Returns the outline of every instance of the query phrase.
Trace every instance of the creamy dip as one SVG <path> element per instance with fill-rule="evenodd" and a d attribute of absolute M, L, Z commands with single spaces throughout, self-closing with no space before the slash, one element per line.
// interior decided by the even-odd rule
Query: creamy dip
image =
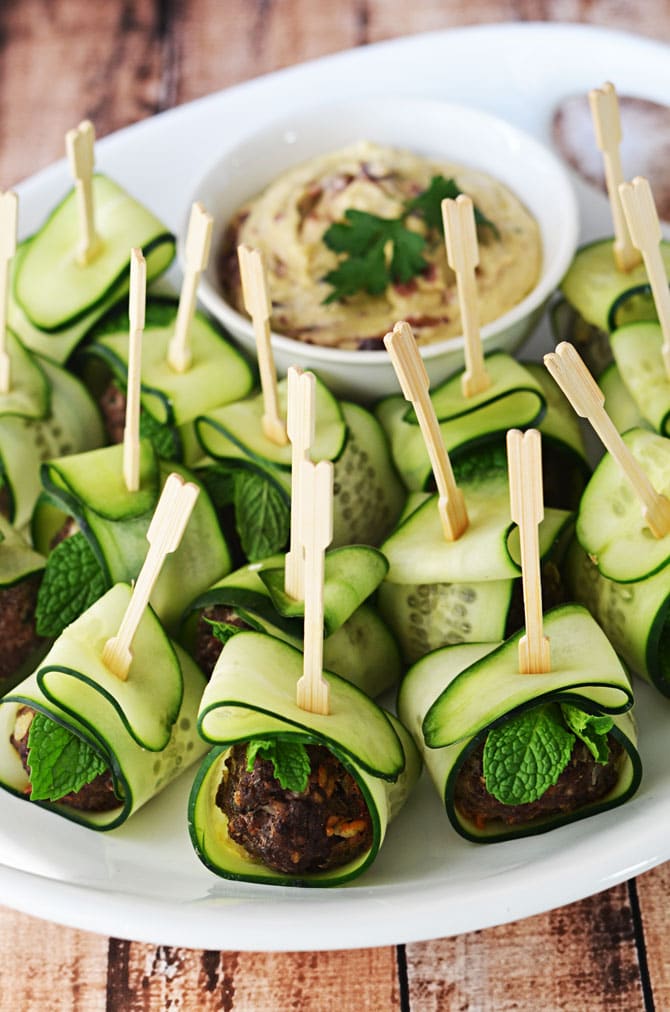
<path fill-rule="evenodd" d="M 418 215 L 407 216 L 406 225 L 427 238 L 423 256 L 429 267 L 406 284 L 391 284 L 382 295 L 372 296 L 363 292 L 323 305 L 333 289 L 323 278 L 340 263 L 341 256 L 327 248 L 322 237 L 331 224 L 342 220 L 350 207 L 393 219 L 403 215 L 406 202 L 426 190 L 435 174 L 451 179 L 497 227 L 499 238 L 489 229 L 480 229 L 477 277 L 481 325 L 494 320 L 522 300 L 537 284 L 542 256 L 539 226 L 518 198 L 498 181 L 479 171 L 449 163 L 435 163 L 405 151 L 363 142 L 316 158 L 285 173 L 238 211 L 227 231 L 219 261 L 220 278 L 230 302 L 243 313 L 236 249 L 241 242 L 260 249 L 264 257 L 272 306 L 272 330 L 312 344 L 346 349 L 383 348 L 382 339 L 398 319 L 410 322 L 418 342 L 424 344 L 461 335 L 461 322 L 454 273 L 447 267 L 443 235 L 428 229 Z"/>

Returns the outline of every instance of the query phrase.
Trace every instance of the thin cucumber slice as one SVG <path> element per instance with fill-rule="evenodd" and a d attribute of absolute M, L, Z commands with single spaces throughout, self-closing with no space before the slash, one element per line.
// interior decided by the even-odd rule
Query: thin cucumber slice
<path fill-rule="evenodd" d="M 650 424 L 641 416 L 637 405 L 630 393 L 614 360 L 599 377 L 598 382 L 605 399 L 604 406 L 606 411 L 614 423 L 618 431 L 622 433 L 631 428 L 638 427 L 651 428 Z"/>
<path fill-rule="evenodd" d="M 117 705 L 103 693 L 89 694 L 76 701 L 75 714 L 71 714 L 45 696 L 33 675 L 0 702 L 0 785 L 26 802 L 39 805 L 68 819 L 96 830 L 110 830 L 117 827 L 186 769 L 189 764 L 201 758 L 209 747 L 197 735 L 197 710 L 204 684 L 203 674 L 179 646 L 169 644 L 158 657 L 168 657 L 170 668 L 174 658 L 178 661 L 183 688 L 182 700 L 165 747 L 159 751 L 152 751 L 140 746 L 128 732 Z M 25 704 L 49 717 L 86 741 L 100 756 L 110 768 L 119 806 L 107 812 L 83 811 L 60 802 L 30 801 L 28 778 L 17 753 L 10 743 L 18 709 Z M 141 704 L 146 711 L 150 696 L 144 695 Z M 156 654 L 149 659 L 150 668 L 156 669 Z"/>
<path fill-rule="evenodd" d="M 252 388 L 253 376 L 251 368 L 239 351 L 231 345 L 220 328 L 198 311 L 194 316 L 188 335 L 192 359 L 190 368 L 182 373 L 176 372 L 167 361 L 169 343 L 173 337 L 177 314 L 178 300 L 165 297 L 147 300 L 145 326 L 142 345 L 142 378 L 141 401 L 143 408 L 162 425 L 182 425 L 209 410 L 247 396 Z M 107 314 L 91 331 L 85 355 L 100 357 L 124 388 L 127 381 L 129 318 L 126 306 L 122 306 Z"/>
<path fill-rule="evenodd" d="M 599 463 L 582 497 L 576 527 L 577 538 L 603 575 L 612 580 L 625 583 L 644 579 L 666 566 L 670 557 L 670 534 L 660 538 L 654 537 L 645 522 L 642 513 L 642 505 L 615 460 L 607 453 Z M 623 434 L 624 441 L 645 472 L 655 490 L 664 495 L 670 495 L 670 444 L 666 438 L 644 429 L 632 429 Z"/>
<path fill-rule="evenodd" d="M 575 309 L 584 321 L 602 331 L 612 331 L 618 324 L 623 305 L 634 296 L 650 292 L 645 266 L 641 264 L 627 272 L 621 272 L 616 267 L 613 255 L 613 240 L 609 238 L 591 243 L 579 249 L 560 287 L 565 298 Z M 670 272 L 670 243 L 662 242 L 660 248 L 667 272 Z M 649 303 L 637 304 L 637 312 L 649 312 Z M 651 304 L 651 315 L 636 318 L 657 319 Z"/>
<path fill-rule="evenodd" d="M 464 396 L 461 389 L 463 369 L 453 375 L 431 392 L 431 399 L 439 421 L 444 422 L 475 413 L 484 405 L 509 397 L 513 397 L 509 410 L 512 416 L 517 393 L 534 394 L 534 398 L 529 399 L 534 405 L 534 417 L 543 411 L 543 391 L 534 378 L 530 377 L 524 366 L 511 356 L 503 352 L 497 351 L 486 355 L 485 366 L 491 382 L 486 389 L 469 397 Z M 412 424 L 419 424 L 411 408 L 407 413 L 407 420 Z"/>
<path fill-rule="evenodd" d="M 566 581 L 574 599 L 587 607 L 607 636 L 615 650 L 633 671 L 655 686 L 664 695 L 670 697 L 670 588 L 667 566 L 648 578 L 632 583 L 618 583 L 603 576 L 575 540 L 568 552 L 565 569 Z"/>
<path fill-rule="evenodd" d="M 566 299 L 560 296 L 551 304 L 549 316 L 553 340 L 556 345 L 565 340 L 574 344 L 591 373 L 598 378 L 613 361 L 608 333 L 586 322 Z"/>
<path fill-rule="evenodd" d="M 455 676 L 429 708 L 423 722 L 423 733 L 428 747 L 437 748 L 456 743 L 476 734 L 510 712 L 525 704 L 536 703 L 566 693 L 589 711 L 595 705 L 601 712 L 622 713 L 632 707 L 633 697 L 629 679 L 608 640 L 586 609 L 578 605 L 563 605 L 544 614 L 544 633 L 551 641 L 551 672 L 536 674 L 519 674 L 518 642 L 525 630 L 520 631 Z M 445 654 L 438 660 L 434 654 L 417 663 L 443 663 L 449 655 Z"/>
<path fill-rule="evenodd" d="M 323 673 L 330 686 L 330 713 L 324 716 L 298 708 L 295 697 L 297 680 L 302 676 L 303 658 L 301 653 L 283 642 L 258 632 L 241 632 L 230 639 L 224 647 L 203 696 L 200 712 L 200 733 L 213 745 L 249 739 L 249 724 L 262 719 L 258 714 L 267 715 L 298 731 L 317 734 L 325 744 L 331 742 L 365 770 L 382 779 L 395 780 L 401 774 L 405 761 L 402 746 L 387 716 L 360 690 L 333 673 Z"/>
<path fill-rule="evenodd" d="M 93 196 L 96 229 L 101 245 L 90 264 L 81 266 L 77 259 L 79 232 L 78 211 L 75 190 L 70 191 L 28 245 L 14 280 L 14 297 L 31 322 L 43 331 L 56 331 L 74 324 L 114 293 L 117 298 L 122 294 L 119 288 L 128 272 L 131 247 L 141 248 L 147 257 L 151 251 L 154 255 L 148 278 L 164 271 L 174 257 L 174 237 L 154 215 L 112 180 L 102 174 L 93 177 Z"/>
<path fill-rule="evenodd" d="M 15 530 L 2 514 L 0 514 L 0 588 L 5 588 L 13 586 L 27 577 L 44 569 L 46 561 L 44 556 L 30 547 L 26 540 Z"/>
<path fill-rule="evenodd" d="M 373 776 L 351 760 L 350 756 L 331 741 L 324 742 L 358 784 L 371 817 L 372 837 L 370 848 L 354 859 L 341 866 L 322 871 L 290 875 L 268 868 L 229 839 L 227 818 L 216 803 L 216 795 L 222 779 L 226 774 L 225 763 L 229 750 L 226 746 L 215 747 L 200 768 L 192 789 L 189 804 L 189 828 L 194 849 L 201 861 L 216 874 L 228 879 L 276 885 L 322 887 L 340 885 L 360 875 L 374 860 L 384 839 L 388 823 L 402 806 L 420 773 L 421 763 L 418 751 L 407 732 L 393 716 L 388 716 L 405 751 L 405 764 L 403 772 L 395 783 L 388 783 Z M 289 724 L 273 721 L 261 714 L 255 714 L 255 726 L 250 734 L 251 738 L 288 740 L 305 744 L 323 743 L 318 735 L 296 732 Z"/>
<path fill-rule="evenodd" d="M 42 419 L 50 412 L 50 390 L 48 380 L 36 357 L 28 352 L 14 333 L 8 328 L 5 332 L 5 348 L 9 358 L 9 368 L 10 384 L 8 392 L 0 394 L 0 415 L 12 415 L 33 420 Z"/>
<path fill-rule="evenodd" d="M 630 324 L 613 332 L 610 337 L 614 357 L 621 377 L 639 412 L 655 430 L 665 436 L 670 436 L 670 382 L 662 354 L 663 336 L 660 324 L 648 322 Z"/>

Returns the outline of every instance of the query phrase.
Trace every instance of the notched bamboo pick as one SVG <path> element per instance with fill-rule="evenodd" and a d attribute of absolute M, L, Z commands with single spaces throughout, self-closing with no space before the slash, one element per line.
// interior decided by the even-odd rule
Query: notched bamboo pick
<path fill-rule="evenodd" d="M 299 708 L 325 715 L 329 714 L 329 686 L 323 677 L 324 596 L 325 551 L 333 537 L 333 462 L 323 460 L 316 464 L 308 460 L 301 463 L 301 478 L 300 539 L 303 547 L 305 564 L 304 649 L 303 674 L 296 684 L 296 701 Z"/>
<path fill-rule="evenodd" d="M 315 433 L 315 406 L 316 388 L 314 375 L 310 372 L 303 372 L 299 367 L 290 366 L 287 373 L 288 388 L 287 395 L 287 433 L 292 446 L 290 547 L 285 559 L 285 593 L 295 600 L 304 600 L 304 558 L 302 546 L 300 542 L 300 509 L 302 501 L 301 480 L 301 463 L 308 460 Z"/>
<path fill-rule="evenodd" d="M 129 345 L 127 379 L 125 424 L 123 438 L 123 473 L 127 491 L 137 491 L 139 487 L 139 451 L 140 443 L 139 430 L 142 339 L 145 322 L 146 290 L 146 262 L 141 250 L 133 247 L 130 260 L 129 329 Z"/>
<path fill-rule="evenodd" d="M 426 446 L 438 490 L 438 508 L 445 538 L 449 541 L 457 540 L 468 527 L 468 516 L 462 491 L 456 485 L 449 457 L 441 436 L 438 420 L 429 395 L 430 381 L 410 326 L 405 321 L 398 321 L 392 331 L 385 336 L 384 343 L 389 353 L 404 396 L 413 405 Z"/>
<path fill-rule="evenodd" d="M 485 365 L 479 326 L 479 308 L 475 269 L 479 262 L 479 253 L 473 203 L 470 197 L 462 194 L 455 199 L 445 198 L 441 203 L 448 266 L 455 272 L 464 339 L 465 369 L 461 382 L 463 396 L 468 398 L 487 389 L 492 383 Z"/>
<path fill-rule="evenodd" d="M 66 134 L 66 149 L 71 172 L 75 183 L 77 201 L 79 232 L 80 237 L 77 249 L 77 260 L 83 267 L 91 262 L 100 247 L 100 241 L 95 228 L 95 217 L 92 180 L 93 176 L 95 134 L 93 124 L 86 119 Z"/>
<path fill-rule="evenodd" d="M 11 384 L 10 361 L 7 349 L 7 326 L 9 291 L 10 265 L 16 251 L 18 223 L 18 195 L 11 190 L 0 194 L 0 394 L 5 394 L 9 392 Z"/>
<path fill-rule="evenodd" d="M 169 344 L 167 359 L 171 368 L 180 373 L 186 372 L 191 367 L 192 357 L 189 341 L 189 332 L 195 311 L 197 290 L 202 271 L 206 268 L 210 256 L 213 219 L 200 202 L 195 202 L 191 207 L 185 247 L 185 271 L 181 289 L 174 334 Z"/>
<path fill-rule="evenodd" d="M 642 255 L 652 292 L 663 336 L 662 353 L 666 374 L 670 380 L 670 291 L 660 247 L 663 236 L 651 188 L 647 179 L 643 177 L 635 177 L 632 182 L 622 183 L 619 188 L 620 199 L 633 243 Z"/>
<path fill-rule="evenodd" d="M 520 674 L 545 673 L 551 671 L 550 640 L 543 634 L 543 617 L 539 541 L 539 527 L 544 515 L 541 457 L 541 439 L 539 430 L 533 429 L 524 432 L 514 429 L 507 432 L 507 447 L 511 517 L 518 526 L 520 539 L 523 594 L 526 630 L 519 642 L 518 661 Z"/>
<path fill-rule="evenodd" d="M 655 490 L 646 474 L 623 441 L 613 422 L 604 407 L 605 397 L 573 345 L 562 341 L 555 351 L 544 356 L 544 363 L 573 406 L 578 415 L 587 419 L 630 483 L 642 506 L 642 516 L 655 537 L 660 538 L 670 532 L 670 500 Z"/>
<path fill-rule="evenodd" d="M 193 483 L 185 482 L 177 473 L 171 473 L 167 479 L 147 533 L 149 548 L 143 565 L 134 586 L 130 601 L 122 619 L 117 635 L 109 639 L 103 648 L 102 661 L 113 674 L 125 681 L 132 661 L 132 642 L 166 557 L 177 549 L 179 545 L 199 493 L 199 487 Z"/>
<path fill-rule="evenodd" d="M 620 153 L 621 131 L 618 101 L 614 85 L 607 81 L 601 88 L 592 89 L 589 93 L 589 101 L 597 146 L 603 154 L 603 163 L 607 190 L 611 208 L 615 236 L 613 246 L 614 260 L 619 271 L 626 272 L 640 264 L 640 255 L 633 245 L 621 204 L 619 187 L 623 180 Z"/>
<path fill-rule="evenodd" d="M 252 320 L 255 336 L 264 408 L 262 423 L 263 431 L 267 438 L 278 445 L 285 445 L 287 441 L 286 429 L 279 412 L 276 369 L 270 339 L 270 327 L 271 305 L 262 258 L 260 251 L 241 244 L 238 248 L 238 256 L 240 268 L 242 291 L 245 308 Z"/>

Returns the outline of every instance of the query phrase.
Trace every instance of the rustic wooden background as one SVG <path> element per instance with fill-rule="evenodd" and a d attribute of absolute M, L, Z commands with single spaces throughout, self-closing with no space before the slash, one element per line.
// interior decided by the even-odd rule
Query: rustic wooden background
<path fill-rule="evenodd" d="M 178 1009 L 271 1012 L 285 1009 L 352 1012 L 422 1012 L 540 1010 L 630 1012 L 670 1009 L 670 960 L 665 943 L 670 866 L 663 866 L 590 899 L 511 925 L 438 941 L 348 952 L 301 954 L 252 954 L 167 948 L 123 941 L 63 928 L 0 907 L 0 1012 Z M 585 22 L 630 30 L 670 42 L 670 1 L 652 0 L 635 5 L 616 0 L 375 0 L 341 0 L 337 3 L 297 0 L 0 0 L 0 190 L 62 156 L 64 132 L 83 117 L 92 118 L 99 136 L 178 104 L 265 72 L 342 49 L 414 32 L 482 22 L 548 20 Z"/>

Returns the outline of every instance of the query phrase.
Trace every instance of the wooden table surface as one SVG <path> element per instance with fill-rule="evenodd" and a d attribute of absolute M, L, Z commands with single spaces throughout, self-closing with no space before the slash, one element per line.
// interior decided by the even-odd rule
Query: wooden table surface
<path fill-rule="evenodd" d="M 617 1010 L 670 1009 L 670 960 L 665 942 L 670 869 L 667 864 L 589 899 L 506 926 L 428 942 L 352 951 L 303 954 L 254 954 L 159 947 L 70 930 L 0 907 L 0 1010 L 235 1010 L 409 1010 L 423 1012 L 451 1010 Z M 98 137 L 182 102 L 269 71 L 339 50 L 405 34 L 472 23 L 539 20 L 580 21 L 630 30 L 670 42 L 670 2 L 663 0 L 636 5 L 607 0 L 345 0 L 336 4 L 305 0 L 5 0 L 0 3 L 0 189 L 5 189 L 63 154 L 63 133 L 85 116 L 95 121 Z"/>

